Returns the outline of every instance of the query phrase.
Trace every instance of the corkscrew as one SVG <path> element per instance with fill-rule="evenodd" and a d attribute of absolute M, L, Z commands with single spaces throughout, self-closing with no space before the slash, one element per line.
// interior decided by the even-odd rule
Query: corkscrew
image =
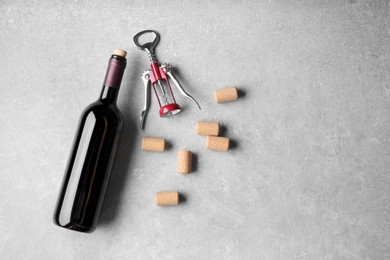
<path fill-rule="evenodd" d="M 143 110 L 140 117 L 140 128 L 144 129 L 146 117 L 150 107 L 150 97 L 151 87 L 153 89 L 158 101 L 160 108 L 159 113 L 161 118 L 171 117 L 181 112 L 181 108 L 177 103 L 171 88 L 170 81 L 171 80 L 182 95 L 189 99 L 200 109 L 202 109 L 195 99 L 185 91 L 173 73 L 172 67 L 168 64 L 161 65 L 159 64 L 155 53 L 155 49 L 160 40 L 160 36 L 158 32 L 153 30 L 145 30 L 136 34 L 133 39 L 134 43 L 138 48 L 147 52 L 151 63 L 150 68 L 142 74 L 142 78 L 145 89 L 145 101 Z M 143 44 L 139 43 L 139 36 L 150 33 L 151 33 L 154 35 L 154 40 Z"/>

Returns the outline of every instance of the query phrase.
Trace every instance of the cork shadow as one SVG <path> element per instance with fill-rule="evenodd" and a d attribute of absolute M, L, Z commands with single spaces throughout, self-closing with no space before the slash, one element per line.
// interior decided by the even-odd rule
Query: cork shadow
<path fill-rule="evenodd" d="M 198 157 L 197 153 L 192 152 L 192 160 L 191 171 L 191 175 L 194 171 L 195 173 L 198 169 Z"/>
<path fill-rule="evenodd" d="M 247 90 L 242 88 L 237 88 L 237 94 L 239 99 L 244 98 L 247 96 Z"/>
<path fill-rule="evenodd" d="M 220 136 L 228 136 L 228 130 L 227 126 L 226 126 L 222 124 L 220 124 L 219 135 Z"/>
<path fill-rule="evenodd" d="M 233 150 L 238 148 L 239 146 L 237 141 L 233 139 L 230 139 L 229 144 L 229 149 Z"/>
<path fill-rule="evenodd" d="M 226 125 L 222 124 L 220 125 L 219 136 L 226 137 L 228 137 L 229 139 L 229 149 L 233 150 L 238 148 L 239 146 L 237 140 L 233 139 L 231 139 L 228 134 L 228 127 Z"/>
<path fill-rule="evenodd" d="M 165 139 L 165 151 L 168 151 L 172 149 L 173 147 L 173 145 L 171 141 Z"/>
<path fill-rule="evenodd" d="M 186 204 L 187 202 L 187 195 L 182 193 L 183 192 L 179 192 L 179 204 Z"/>

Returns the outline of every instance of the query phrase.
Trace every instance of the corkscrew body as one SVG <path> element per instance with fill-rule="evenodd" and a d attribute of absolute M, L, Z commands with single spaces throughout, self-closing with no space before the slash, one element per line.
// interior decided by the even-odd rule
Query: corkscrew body
<path fill-rule="evenodd" d="M 150 69 L 146 70 L 142 75 L 145 91 L 145 99 L 143 111 L 141 112 L 140 123 L 140 128 L 144 129 L 146 117 L 150 107 L 150 93 L 152 88 L 158 100 L 160 108 L 159 113 L 161 118 L 170 117 L 181 112 L 181 108 L 177 103 L 171 88 L 170 82 L 171 80 L 181 94 L 193 102 L 200 110 L 201 108 L 197 101 L 190 95 L 186 92 L 174 74 L 172 67 L 168 64 L 159 65 L 159 64 L 154 50 L 160 39 L 159 33 L 153 30 L 145 30 L 136 34 L 133 39 L 134 43 L 138 48 L 147 52 L 151 63 Z M 139 43 L 139 37 L 148 33 L 152 33 L 155 37 L 153 41 L 142 44 Z"/>

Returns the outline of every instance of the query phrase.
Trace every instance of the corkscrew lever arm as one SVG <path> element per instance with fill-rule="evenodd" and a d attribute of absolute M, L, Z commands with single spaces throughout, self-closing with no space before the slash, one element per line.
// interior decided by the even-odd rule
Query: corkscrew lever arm
<path fill-rule="evenodd" d="M 197 101 L 189 94 L 184 90 L 180 83 L 177 79 L 173 73 L 171 66 L 169 65 L 165 66 L 165 65 L 161 67 L 166 67 L 163 69 L 166 69 L 166 73 L 168 76 L 173 82 L 182 95 L 189 99 L 201 110 L 201 108 Z"/>
<path fill-rule="evenodd" d="M 144 129 L 146 117 L 150 107 L 150 102 L 151 96 L 150 91 L 151 93 L 151 88 L 150 71 L 148 70 L 144 72 L 142 77 L 144 85 L 145 90 L 145 94 L 144 107 L 140 117 L 140 129 L 142 130 Z"/>

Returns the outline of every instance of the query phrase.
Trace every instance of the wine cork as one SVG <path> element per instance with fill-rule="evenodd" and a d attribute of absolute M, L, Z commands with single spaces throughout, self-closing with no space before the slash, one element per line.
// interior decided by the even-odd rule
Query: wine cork
<path fill-rule="evenodd" d="M 197 121 L 197 134 L 199 135 L 214 136 L 218 136 L 219 134 L 219 123 L 217 122 L 203 122 L 199 121 L 198 123 Z"/>
<path fill-rule="evenodd" d="M 165 151 L 165 140 L 166 139 L 162 138 L 144 137 L 142 140 L 142 150 L 147 151 L 161 152 Z"/>
<path fill-rule="evenodd" d="M 238 95 L 236 87 L 231 87 L 227 88 L 224 88 L 215 90 L 214 93 L 214 97 L 216 102 L 219 103 L 223 103 L 237 100 L 238 99 Z"/>
<path fill-rule="evenodd" d="M 179 193 L 176 191 L 167 191 L 163 192 L 157 192 L 156 197 L 156 204 L 159 206 L 170 206 L 177 205 L 179 202 Z"/>
<path fill-rule="evenodd" d="M 229 138 L 223 137 L 211 136 L 207 136 L 206 143 L 206 148 L 210 150 L 221 151 L 227 151 L 229 148 Z"/>
<path fill-rule="evenodd" d="M 125 58 L 127 54 L 128 53 L 124 50 L 120 49 L 114 49 L 114 55 L 120 56 Z"/>
<path fill-rule="evenodd" d="M 188 174 L 191 172 L 192 164 L 192 155 L 191 151 L 186 150 L 182 150 L 178 152 L 178 170 L 177 170 L 179 174 Z"/>

